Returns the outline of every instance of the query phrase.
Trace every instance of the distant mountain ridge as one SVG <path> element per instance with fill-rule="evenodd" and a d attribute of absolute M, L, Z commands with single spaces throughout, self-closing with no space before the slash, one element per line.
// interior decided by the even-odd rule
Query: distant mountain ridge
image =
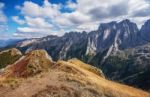
<path fill-rule="evenodd" d="M 20 42 L 16 44 L 16 47 L 20 49 L 25 52 L 26 52 L 37 49 L 45 49 L 54 59 L 55 60 L 62 59 L 66 59 L 74 57 L 84 58 L 84 56 L 89 55 L 95 55 L 100 52 L 102 52 L 106 50 L 108 50 L 108 52 L 107 56 L 109 56 L 110 52 L 116 53 L 118 50 L 123 50 L 129 48 L 135 47 L 139 45 L 145 44 L 149 42 L 148 38 L 150 34 L 149 32 L 150 30 L 150 20 L 149 20 L 143 25 L 141 29 L 138 29 L 137 25 L 129 20 L 127 19 L 117 23 L 117 22 L 114 21 L 109 23 L 103 23 L 99 26 L 98 30 L 89 32 L 90 33 L 82 32 L 73 32 L 67 33 L 60 37 L 51 35 L 46 37 L 35 39 L 30 39 L 23 41 Z M 76 52 L 75 54 L 73 53 Z"/>
<path fill-rule="evenodd" d="M 25 40 L 23 39 L 0 39 L 0 48 L 6 47 L 10 45 L 15 44 L 19 42 Z"/>
<path fill-rule="evenodd" d="M 52 57 L 55 61 L 60 59 L 67 60 L 73 58 L 77 58 L 85 62 L 102 69 L 108 78 L 136 86 L 143 89 L 150 90 L 150 86 L 146 85 L 148 83 L 149 85 L 149 78 L 147 74 L 150 70 L 146 69 L 150 67 L 149 63 L 150 49 L 150 20 L 147 20 L 141 28 L 142 29 L 138 29 L 136 23 L 131 22 L 131 21 L 127 19 L 119 22 L 113 21 L 109 23 L 102 23 L 97 30 L 86 33 L 85 31 L 81 32 L 73 32 L 67 33 L 60 37 L 58 36 L 50 35 L 46 37 L 34 39 L 29 39 L 22 41 L 16 43 L 15 45 L 9 46 L 3 49 L 5 49 L 15 47 L 22 51 L 23 53 L 27 53 L 33 50 L 42 49 L 46 50 Z M 135 80 L 139 81 L 141 79 L 145 79 L 146 83 L 143 83 L 139 85 L 138 85 L 133 82 L 139 83 L 141 82 L 136 82 Z M 140 75 L 143 77 L 134 76 L 136 75 Z"/>

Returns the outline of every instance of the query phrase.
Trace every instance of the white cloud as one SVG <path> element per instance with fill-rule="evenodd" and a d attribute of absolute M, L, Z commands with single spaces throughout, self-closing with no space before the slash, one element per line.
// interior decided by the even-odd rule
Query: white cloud
<path fill-rule="evenodd" d="M 3 11 L 4 5 L 5 4 L 0 2 L 0 23 L 3 23 L 7 21 L 7 17 L 5 15 Z"/>
<path fill-rule="evenodd" d="M 53 4 L 48 1 L 49 0 L 44 0 L 42 5 L 41 6 L 37 4 L 30 1 L 25 1 L 23 5 L 24 6 L 16 6 L 17 9 L 20 10 L 22 15 L 24 15 L 25 23 L 28 26 L 24 27 L 20 27 L 19 26 L 18 31 L 26 32 L 34 32 L 38 33 L 39 32 L 41 33 L 52 34 L 54 33 L 61 34 L 61 31 L 66 32 L 64 31 L 69 31 L 73 30 L 77 31 L 81 31 L 86 30 L 84 31 L 96 30 L 99 25 L 99 23 L 104 22 L 112 21 L 116 20 L 119 21 L 123 19 L 128 18 L 138 23 L 139 26 L 143 21 L 143 24 L 145 20 L 149 17 L 150 13 L 150 3 L 149 3 L 145 0 L 95 0 L 79 0 L 75 3 L 70 0 L 66 3 L 66 5 L 57 4 Z M 73 8 L 73 12 L 65 12 L 59 11 L 63 8 L 67 8 L 72 10 Z M 15 20 L 19 20 L 18 18 Z M 147 18 L 143 18 L 146 17 L 148 17 Z"/>
<path fill-rule="evenodd" d="M 13 34 L 13 37 L 20 38 L 38 38 L 43 37 L 49 35 L 53 33 L 53 35 L 58 35 L 58 32 L 57 31 L 53 31 L 53 30 L 47 28 L 47 29 L 42 28 L 38 28 L 37 30 L 37 28 L 27 27 L 22 27 L 24 28 L 20 27 L 17 29 L 17 32 Z M 62 29 L 61 32 L 59 35 L 63 35 L 64 33 L 64 32 Z"/>
<path fill-rule="evenodd" d="M 40 17 L 34 18 L 33 18 L 26 16 L 25 18 L 26 22 L 30 27 L 34 27 L 38 29 L 39 28 L 52 28 L 52 25 L 43 18 L 38 18 Z"/>
<path fill-rule="evenodd" d="M 23 7 L 21 9 L 21 13 L 25 15 L 33 16 L 37 17 L 35 16 L 40 16 L 40 10 L 41 10 L 39 6 L 36 4 L 32 2 L 28 1 L 26 1 L 25 3 L 24 1 Z"/>
<path fill-rule="evenodd" d="M 49 0 L 44 0 L 44 2 L 42 6 L 39 6 L 39 5 L 29 1 L 25 1 L 22 8 L 21 9 L 21 13 L 28 16 L 35 17 L 52 18 L 51 19 L 59 15 L 60 14 L 59 9 L 60 5 L 52 4 L 47 1 Z"/>
<path fill-rule="evenodd" d="M 150 3 L 149 3 L 145 0 L 130 0 L 129 3 L 129 14 L 133 16 L 138 16 L 142 17 L 150 15 Z"/>
<path fill-rule="evenodd" d="M 20 19 L 19 18 L 18 16 L 14 16 L 13 15 L 12 20 L 21 25 L 25 24 L 25 21 Z"/>
<path fill-rule="evenodd" d="M 5 32 L 8 30 L 7 21 L 7 17 L 4 13 L 4 10 L 5 4 L 0 2 L 0 39 L 3 39 L 7 37 L 9 35 Z"/>
<path fill-rule="evenodd" d="M 75 10 L 77 7 L 77 3 L 72 2 L 72 0 L 68 0 L 66 8 L 73 9 Z"/>
<path fill-rule="evenodd" d="M 38 32 L 36 34 L 41 32 L 46 32 L 50 29 L 46 29 L 40 28 L 40 29 L 29 27 L 25 27 L 21 28 L 18 28 L 19 33 L 20 32 L 24 32 L 22 33 L 27 32 L 28 34 L 28 32 L 30 33 L 34 32 Z M 46 33 L 42 33 L 44 34 Z"/>

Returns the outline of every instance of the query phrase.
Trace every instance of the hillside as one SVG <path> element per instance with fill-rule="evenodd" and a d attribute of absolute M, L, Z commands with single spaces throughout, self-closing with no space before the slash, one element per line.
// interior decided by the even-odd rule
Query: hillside
<path fill-rule="evenodd" d="M 9 64 L 11 64 L 18 60 L 22 55 L 22 53 L 18 50 L 14 48 L 12 49 L 10 49 L 3 51 L 0 52 L 0 69 L 5 67 Z"/>
<path fill-rule="evenodd" d="M 7 66 L 0 76 L 0 97 L 150 97 L 150 94 L 141 90 L 114 82 L 107 80 L 101 70 L 98 69 L 94 67 L 84 63 L 81 61 L 77 59 L 73 59 L 66 61 L 60 60 L 56 62 L 52 61 L 51 57 L 43 50 L 35 50 L 37 51 L 33 51 L 26 54 L 17 61 L 11 65 Z M 28 69 L 30 68 L 28 67 L 34 67 L 32 68 Z M 41 71 L 39 72 L 36 71 Z"/>

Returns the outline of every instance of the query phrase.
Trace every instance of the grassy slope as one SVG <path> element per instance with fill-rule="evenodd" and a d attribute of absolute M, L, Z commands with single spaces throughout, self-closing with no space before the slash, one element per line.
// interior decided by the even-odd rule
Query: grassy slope
<path fill-rule="evenodd" d="M 108 80 L 101 77 L 100 77 L 94 73 L 89 71 L 90 70 L 88 70 L 84 68 L 80 68 L 81 66 L 78 67 L 77 65 L 75 67 L 79 69 L 84 72 L 84 73 L 88 75 L 88 79 L 92 80 L 93 81 L 97 84 L 99 88 L 103 89 L 103 92 L 107 94 L 104 95 L 107 95 L 109 97 L 125 97 L 123 96 L 127 97 L 128 94 L 128 97 L 132 96 L 135 97 L 133 96 L 138 97 L 149 97 L 150 95 L 146 93 L 145 93 L 142 91 L 128 86 L 119 84 Z M 76 62 L 78 63 L 74 62 L 75 64 L 79 64 L 80 63 Z M 80 64 L 83 64 L 82 61 Z"/>
<path fill-rule="evenodd" d="M 140 90 L 124 85 L 119 84 L 108 80 L 98 74 L 97 73 L 97 69 L 80 61 L 76 59 L 72 59 L 74 60 L 69 60 L 68 62 L 64 61 L 59 61 L 54 64 L 50 69 L 48 72 L 44 72 L 38 75 L 24 79 L 23 80 L 18 86 L 13 85 L 13 89 L 10 85 L 10 88 L 3 86 L 3 88 L 0 88 L 0 96 L 5 97 L 53 97 L 57 96 L 62 97 L 150 97 L 150 94 Z"/>

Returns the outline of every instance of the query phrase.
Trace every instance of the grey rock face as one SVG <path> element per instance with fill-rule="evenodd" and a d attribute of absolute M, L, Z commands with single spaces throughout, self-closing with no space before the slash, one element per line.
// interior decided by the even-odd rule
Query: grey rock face
<path fill-rule="evenodd" d="M 90 55 L 95 56 L 97 53 L 102 52 L 108 50 L 106 58 L 111 54 L 114 53 L 118 52 L 117 51 L 135 47 L 144 43 L 146 43 L 145 40 L 148 41 L 150 40 L 150 33 L 149 35 L 150 27 L 150 20 L 146 22 L 143 26 L 141 30 L 138 29 L 136 24 L 127 19 L 120 22 L 115 22 L 115 21 L 108 23 L 103 23 L 99 26 L 98 30 L 89 32 L 90 33 L 83 32 L 81 33 L 77 32 L 73 32 L 67 33 L 64 35 L 60 37 L 51 35 L 49 36 L 37 39 L 26 40 L 18 44 L 17 43 L 17 47 L 26 52 L 37 49 L 43 49 L 47 50 L 52 57 L 57 60 L 58 59 L 63 59 L 75 57 L 81 58 L 85 56 Z"/>
<path fill-rule="evenodd" d="M 138 37 L 139 32 L 138 34 L 139 31 L 136 24 L 132 22 L 129 21 L 129 20 L 125 20 L 121 22 L 118 24 L 118 31 L 120 31 L 120 33 L 119 37 L 118 42 L 120 41 L 120 47 L 121 49 L 125 49 L 130 47 L 134 47 L 138 45 L 139 44 L 138 40 L 139 41 L 138 39 L 139 35 Z"/>
<path fill-rule="evenodd" d="M 138 37 L 139 31 L 136 24 L 129 21 L 130 20 L 125 20 L 118 23 L 116 22 L 112 22 L 103 24 L 100 25 L 98 30 L 94 32 L 89 33 L 89 37 L 91 41 L 91 44 L 93 40 L 95 46 L 96 46 L 97 51 L 103 51 L 109 48 L 113 45 L 114 46 L 119 46 L 115 48 L 121 49 L 125 49 L 131 47 L 133 47 L 139 44 L 139 35 Z"/>
<path fill-rule="evenodd" d="M 112 23 L 105 24 L 101 24 L 97 32 L 100 33 L 98 38 L 97 47 L 98 52 L 99 51 L 103 51 L 109 48 L 110 48 L 110 46 L 114 43 L 115 37 L 117 33 L 117 23 L 115 22 L 110 22 Z"/>
<path fill-rule="evenodd" d="M 86 44 L 87 40 L 86 42 L 87 37 L 87 33 L 83 32 L 84 33 L 74 32 L 69 32 L 71 33 L 66 33 L 65 35 L 61 37 L 53 36 L 49 36 L 38 39 L 35 40 L 35 39 L 28 41 L 28 40 L 21 43 L 19 44 L 21 45 L 17 45 L 17 47 L 22 49 L 25 50 L 26 53 L 33 50 L 40 49 L 45 49 L 55 60 L 60 59 L 67 59 L 65 58 L 70 57 L 72 56 L 67 53 L 75 52 L 75 50 L 81 47 L 83 46 L 81 45 L 86 45 L 87 43 Z M 79 53 L 78 51 L 77 53 Z"/>
<path fill-rule="evenodd" d="M 150 42 L 150 20 L 146 21 L 144 25 L 142 27 L 140 31 L 141 36 L 144 41 L 149 42 Z"/>

